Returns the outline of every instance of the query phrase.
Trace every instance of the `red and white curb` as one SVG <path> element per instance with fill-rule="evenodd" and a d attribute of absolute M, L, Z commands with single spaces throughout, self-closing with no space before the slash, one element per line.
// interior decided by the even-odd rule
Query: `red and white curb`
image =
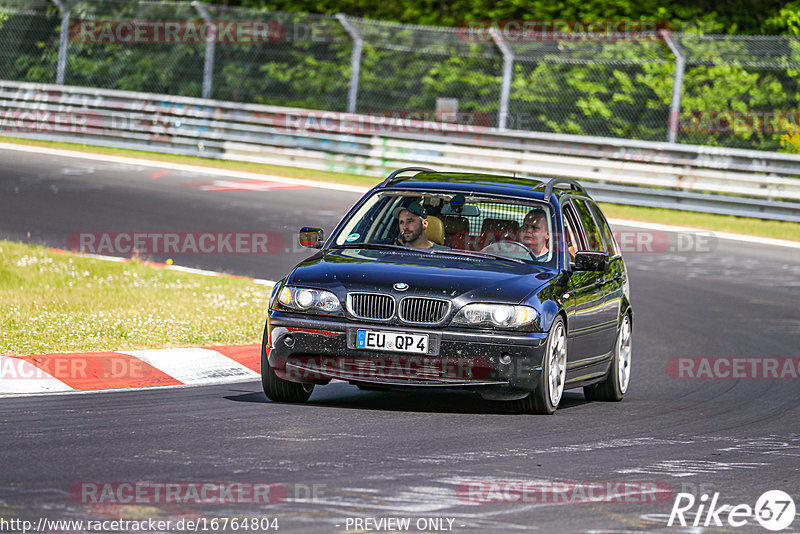
<path fill-rule="evenodd" d="M 261 344 L 225 346 L 85 353 L 58 353 L 42 355 L 12 356 L 0 356 L 0 395 L 18 395 L 166 386 L 192 386 L 260 379 Z"/>

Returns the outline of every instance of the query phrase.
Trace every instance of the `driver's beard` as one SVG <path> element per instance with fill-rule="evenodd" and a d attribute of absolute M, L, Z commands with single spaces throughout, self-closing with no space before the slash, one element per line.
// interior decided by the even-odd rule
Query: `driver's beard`
<path fill-rule="evenodd" d="M 420 227 L 419 231 L 411 233 L 408 238 L 401 234 L 405 243 L 409 243 L 413 242 L 421 236 L 422 232 L 423 229 Z"/>

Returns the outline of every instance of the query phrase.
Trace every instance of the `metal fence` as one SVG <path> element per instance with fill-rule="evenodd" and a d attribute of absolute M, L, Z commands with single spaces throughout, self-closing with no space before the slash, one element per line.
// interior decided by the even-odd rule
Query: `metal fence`
<path fill-rule="evenodd" d="M 500 25 L 476 34 L 469 29 L 413 26 L 340 16 L 307 15 L 226 7 L 195 2 L 155 2 L 140 0 L 0 0 L 0 79 L 104 88 L 303 108 L 403 116 L 414 114 L 505 129 L 724 146 L 786 152 L 800 152 L 800 85 L 800 38 L 788 37 L 696 35 L 659 30 L 646 34 L 576 38 L 576 34 L 512 34 Z"/>

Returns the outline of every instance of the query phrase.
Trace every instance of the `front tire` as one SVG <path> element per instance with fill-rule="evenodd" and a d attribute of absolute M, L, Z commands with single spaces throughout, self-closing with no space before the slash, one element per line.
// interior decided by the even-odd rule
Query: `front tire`
<path fill-rule="evenodd" d="M 587 400 L 594 401 L 620 401 L 626 393 L 630 379 L 631 351 L 632 331 L 630 317 L 627 313 L 622 320 L 615 345 L 614 354 L 610 368 L 604 380 L 596 385 L 584 387 L 584 395 Z"/>
<path fill-rule="evenodd" d="M 314 384 L 302 384 L 288 381 L 277 376 L 269 363 L 266 350 L 267 330 L 265 329 L 264 339 L 262 343 L 261 373 L 262 375 L 262 387 L 265 394 L 269 399 L 275 402 L 302 403 L 307 401 L 313 392 Z"/>
<path fill-rule="evenodd" d="M 562 316 L 558 316 L 553 323 L 548 336 L 542 363 L 542 368 L 536 389 L 523 399 L 512 401 L 512 406 L 517 413 L 539 414 L 548 415 L 553 414 L 556 410 L 563 394 L 565 383 L 567 355 L 567 347 L 566 330 Z"/>

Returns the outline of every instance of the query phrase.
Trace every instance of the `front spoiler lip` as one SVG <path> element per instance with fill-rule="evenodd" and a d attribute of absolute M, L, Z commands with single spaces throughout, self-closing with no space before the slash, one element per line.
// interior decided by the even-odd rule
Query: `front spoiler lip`
<path fill-rule="evenodd" d="M 536 348 L 544 344 L 547 336 L 547 332 L 532 331 L 496 330 L 473 329 L 466 327 L 454 327 L 447 325 L 431 328 L 430 326 L 416 325 L 384 324 L 346 318 L 317 315 L 309 315 L 291 314 L 277 310 L 270 310 L 269 321 L 271 327 L 280 327 L 328 336 L 345 335 L 349 329 L 363 329 L 401 331 L 423 334 L 435 333 L 441 335 L 441 341 L 459 341 L 496 343 L 501 340 L 504 345 L 531 346 Z"/>
<path fill-rule="evenodd" d="M 350 382 L 391 386 L 425 387 L 440 388 L 455 388 L 493 386 L 501 386 L 508 385 L 509 381 L 470 380 L 438 378 L 434 379 L 398 379 L 367 377 L 327 371 L 322 372 L 319 368 L 309 367 L 292 362 L 287 362 L 284 367 L 297 371 L 311 372 L 325 378 L 337 379 Z"/>

